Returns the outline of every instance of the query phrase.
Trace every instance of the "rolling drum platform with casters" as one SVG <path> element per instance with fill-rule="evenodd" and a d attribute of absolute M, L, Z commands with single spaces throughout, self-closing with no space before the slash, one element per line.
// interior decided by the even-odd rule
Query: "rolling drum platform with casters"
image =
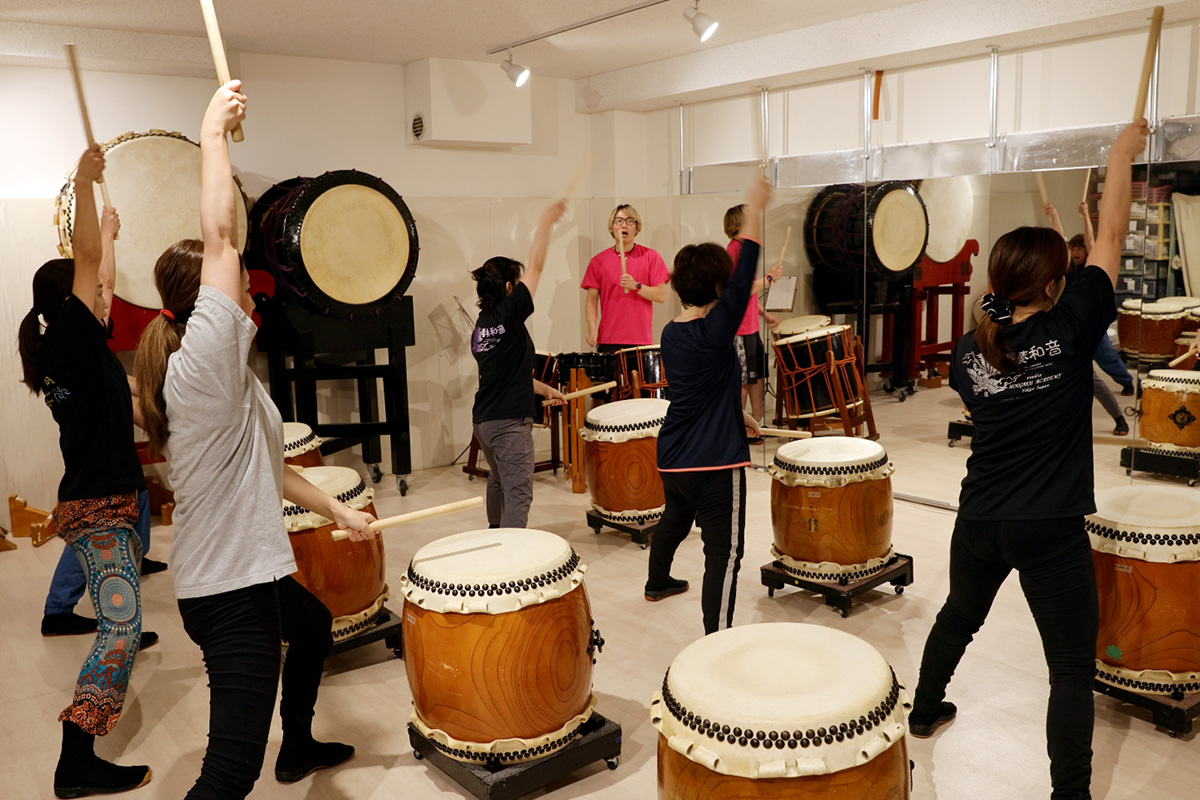
<path fill-rule="evenodd" d="M 657 468 L 657 436 L 669 406 L 669 401 L 655 398 L 635 398 L 598 406 L 587 413 L 581 435 L 583 441 L 587 483 L 592 499 L 592 507 L 586 514 L 587 523 L 597 535 L 604 526 L 630 534 L 632 541 L 645 550 L 665 508 L 665 496 L 661 477 Z"/>
<path fill-rule="evenodd" d="M 385 559 L 382 539 L 378 536 L 366 541 L 334 540 L 332 534 L 337 528 L 333 522 L 300 506 L 283 501 L 283 514 L 297 567 L 294 578 L 316 596 L 329 610 L 333 617 L 332 629 L 334 641 L 331 655 L 368 645 L 382 640 L 399 658 L 403 658 L 400 618 L 386 607 L 389 591 L 385 578 Z M 348 468 L 315 466 L 301 469 L 303 476 L 323 491 L 338 498 L 349 507 L 376 516 L 373 500 L 373 490 L 367 487 L 357 471 Z"/>
<path fill-rule="evenodd" d="M 596 713 L 592 684 L 593 664 L 604 643 L 594 624 L 583 578 L 586 568 L 566 541 L 554 534 L 529 529 L 491 529 L 448 536 L 418 549 L 401 583 L 404 596 L 404 639 L 411 654 L 406 672 L 415 708 L 407 730 L 417 759 L 427 759 L 479 800 L 511 800 L 560 779 L 582 766 L 602 760 L 615 770 L 621 750 L 621 726 Z"/>
<path fill-rule="evenodd" d="M 1153 723 L 1164 727 L 1172 737 L 1192 732 L 1194 719 L 1200 715 L 1200 502 L 1189 489 L 1164 486 L 1124 486 L 1096 493 L 1097 512 L 1085 518 L 1092 547 L 1100 607 L 1095 691 L 1153 712 Z"/>
<path fill-rule="evenodd" d="M 1193 487 L 1200 478 L 1200 372 L 1174 369 L 1155 369 L 1141 382 L 1142 394 L 1139 412 L 1140 435 L 1149 442 L 1149 446 L 1141 448 L 1129 447 L 1121 449 L 1120 464 L 1129 475 L 1135 470 L 1183 478 Z"/>
<path fill-rule="evenodd" d="M 964 411 L 964 418 L 961 420 L 953 420 L 948 423 L 947 439 L 949 447 L 955 447 L 958 442 L 964 437 L 969 438 L 973 437 L 974 429 L 973 422 L 969 416 Z"/>
<path fill-rule="evenodd" d="M 894 552 L 891 541 L 893 501 L 890 476 L 895 469 L 883 447 L 873 441 L 845 437 L 827 436 L 788 443 L 780 447 L 769 470 L 772 476 L 772 522 L 774 541 L 771 550 L 775 560 L 761 567 L 761 579 L 771 597 L 786 584 L 824 596 L 826 604 L 835 607 L 844 618 L 849 615 L 854 598 L 887 582 L 898 595 L 913 581 L 913 558 Z"/>
<path fill-rule="evenodd" d="M 373 482 L 381 480 L 381 435 L 390 437 L 391 466 L 401 495 L 408 494 L 407 476 L 411 473 L 406 348 L 415 344 L 412 298 L 404 294 L 415 274 L 419 246 L 415 224 L 402 198 L 382 180 L 355 170 L 340 170 L 312 178 L 297 178 L 277 184 L 259 197 L 250 214 L 250 231 L 246 252 L 247 262 L 270 272 L 279 288 L 274 301 L 258 303 L 263 322 L 258 338 L 260 349 L 268 355 L 271 394 L 285 421 L 299 420 L 311 426 L 316 435 L 327 437 L 319 449 L 325 456 L 359 444 Z M 344 379 L 356 380 L 359 423 L 318 422 L 317 382 Z M 384 414 L 381 420 L 376 380 L 382 378 Z M 377 349 L 387 349 L 387 364 L 376 364 Z"/>

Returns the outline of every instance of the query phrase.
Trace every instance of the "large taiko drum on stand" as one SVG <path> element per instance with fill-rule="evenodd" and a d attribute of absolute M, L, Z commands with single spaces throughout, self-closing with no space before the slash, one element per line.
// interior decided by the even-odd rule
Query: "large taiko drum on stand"
<path fill-rule="evenodd" d="M 105 180 L 112 203 L 120 214 L 121 228 L 114 247 L 117 274 L 114 296 L 131 305 L 156 311 L 163 306 L 152 276 L 157 258 L 171 245 L 183 239 L 199 239 L 201 235 L 199 218 L 201 155 L 199 146 L 178 133 L 153 130 L 145 133 L 127 133 L 100 144 L 105 153 Z M 55 223 L 59 234 L 59 252 L 64 257 L 71 258 L 74 200 L 74 167 L 56 199 Z M 246 203 L 239 184 L 235 196 L 239 250 L 246 240 L 247 218 Z"/>
<path fill-rule="evenodd" d="M 929 231 L 925 254 L 932 261 L 943 263 L 951 262 L 961 251 L 969 237 L 974 210 L 974 193 L 971 186 L 971 178 L 964 176 L 923 179 L 919 187 L 919 195 L 925 207 L 929 225 Z"/>
<path fill-rule="evenodd" d="M 324 466 L 324 461 L 320 449 L 320 440 L 308 425 L 300 422 L 284 422 L 284 460 L 286 464 L 303 468 Z"/>
<path fill-rule="evenodd" d="M 492 529 L 448 536 L 418 549 L 401 583 L 404 596 L 403 627 L 407 676 L 415 708 L 411 721 L 416 728 L 446 754 L 461 761 L 514 763 L 539 758 L 565 746 L 595 709 L 592 687 L 593 651 L 604 643 L 592 628 L 590 604 L 583 582 L 585 567 L 565 539 L 548 532 L 523 529 Z"/>
<path fill-rule="evenodd" d="M 929 228 L 924 204 L 913 185 L 899 181 L 889 181 L 865 189 L 858 184 L 841 184 L 828 187 L 820 192 L 810 205 L 805 222 L 805 246 L 810 262 L 816 267 L 853 272 L 862 270 L 865 264 L 868 271 L 896 277 L 906 273 L 917 264 L 925 251 Z"/>
<path fill-rule="evenodd" d="M 752 798 L 826 800 L 908 800 L 910 769 L 905 738 L 910 699 L 886 660 L 872 646 L 851 634 L 822 626 L 792 623 L 766 623 L 727 628 L 691 643 L 676 656 L 651 703 L 651 720 L 658 731 L 658 800 L 706 800 Z M 779 681 L 765 678 L 774 669 L 779 669 Z"/>
<path fill-rule="evenodd" d="M 1150 694 L 1200 693 L 1200 499 L 1189 488 L 1160 486 L 1123 486 L 1096 493 L 1097 511 L 1085 520 L 1091 542 L 1099 595 L 1100 619 L 1096 653 L 1098 678 L 1113 685 Z"/>
<path fill-rule="evenodd" d="M 1154 444 L 1174 446 L 1193 450 L 1200 449 L 1200 372 L 1170 369 L 1156 369 L 1150 371 L 1147 378 L 1142 381 L 1141 415 L 1140 420 L 1141 436 Z"/>
<path fill-rule="evenodd" d="M 357 170 L 337 170 L 312 178 L 298 177 L 275 185 L 260 197 L 250 214 L 251 232 L 245 255 L 252 265 L 272 272 L 284 297 L 305 303 L 315 310 L 328 315 L 348 318 L 379 313 L 404 295 L 415 274 L 419 248 L 415 223 L 403 199 L 384 180 Z"/>
<path fill-rule="evenodd" d="M 360 542 L 348 540 L 334 541 L 331 534 L 338 528 L 333 522 L 300 506 L 284 501 L 283 514 L 297 566 L 294 577 L 326 606 L 333 616 L 333 633 L 335 641 L 349 637 L 371 626 L 380 613 L 388 596 L 383 545 L 379 537 Z M 351 509 L 361 510 L 374 516 L 373 493 L 354 469 L 326 466 L 303 469 L 303 477 L 328 494 L 337 498 Z"/>
<path fill-rule="evenodd" d="M 645 397 L 669 400 L 668 382 L 662 359 L 661 347 L 655 345 L 645 345 L 618 350 L 614 355 L 618 384 L 618 399 L 624 400 L 639 397 Z M 641 394 L 634 394 L 634 375 L 636 371 Z"/>
<path fill-rule="evenodd" d="M 810 418 L 830 415 L 838 412 L 833 381 L 840 380 L 842 391 L 852 409 L 860 407 L 863 401 L 858 392 L 858 382 L 846 371 L 855 369 L 854 346 L 849 325 L 834 325 L 775 340 L 772 345 L 781 380 L 779 389 L 783 394 L 786 413 L 791 418 Z M 831 352 L 834 360 L 834 370 L 829 369 L 828 356 Z"/>
<path fill-rule="evenodd" d="M 892 557 L 893 497 L 890 476 L 895 470 L 884 448 L 875 441 L 848 437 L 828 436 L 790 442 L 779 448 L 769 469 L 772 479 L 771 504 L 774 541 L 770 552 L 786 572 L 806 579 L 847 583 L 869 577 L 883 570 Z"/>
<path fill-rule="evenodd" d="M 591 495 L 593 511 L 604 520 L 620 524 L 647 525 L 660 520 L 665 507 L 665 497 L 661 477 L 657 468 L 657 437 L 669 406 L 669 401 L 650 398 L 636 398 L 602 405 L 588 412 L 580 434 L 583 439 L 587 482 Z"/>

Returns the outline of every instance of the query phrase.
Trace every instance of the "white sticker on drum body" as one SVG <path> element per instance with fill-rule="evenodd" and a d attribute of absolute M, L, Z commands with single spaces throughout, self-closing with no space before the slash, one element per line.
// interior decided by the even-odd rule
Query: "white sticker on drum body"
<path fill-rule="evenodd" d="M 808 497 L 813 498 L 818 498 L 822 496 L 821 491 L 811 490 L 807 490 L 806 493 Z"/>
<path fill-rule="evenodd" d="M 1115 565 L 1115 570 L 1119 572 L 1128 573 L 1132 573 L 1133 571 L 1132 566 L 1127 564 L 1119 564 L 1119 563 Z"/>

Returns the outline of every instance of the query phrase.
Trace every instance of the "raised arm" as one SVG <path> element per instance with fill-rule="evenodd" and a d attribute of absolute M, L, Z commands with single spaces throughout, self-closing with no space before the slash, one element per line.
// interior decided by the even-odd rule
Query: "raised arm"
<path fill-rule="evenodd" d="M 102 176 L 104 165 L 104 155 L 99 145 L 93 144 L 81 157 L 75 175 L 75 207 L 73 220 L 72 239 L 74 270 L 72 293 L 88 307 L 94 310 L 97 304 L 98 275 L 102 252 L 100 230 L 93 188 L 96 179 Z"/>
<path fill-rule="evenodd" d="M 201 131 L 201 153 L 202 157 L 200 219 L 204 249 L 200 284 L 214 287 L 240 305 L 242 296 L 241 270 L 237 247 L 235 192 L 226 134 L 245 118 L 246 97 L 240 93 L 241 82 L 235 79 L 218 89 L 206 110 Z"/>
<path fill-rule="evenodd" d="M 1044 214 L 1051 222 L 1051 227 L 1065 239 L 1067 238 L 1064 232 L 1060 217 L 1055 206 L 1051 202 L 1046 202 L 1043 208 Z"/>
<path fill-rule="evenodd" d="M 1131 195 L 1132 163 L 1144 151 L 1148 134 L 1148 124 L 1144 118 L 1122 129 L 1110 147 L 1105 178 L 1105 188 L 1099 204 L 1099 224 L 1094 247 L 1089 255 L 1088 264 L 1103 268 L 1115 287 L 1125 234 L 1127 230 Z"/>
<path fill-rule="evenodd" d="M 120 227 L 119 215 L 113 207 L 105 207 L 102 212 L 100 228 L 101 250 L 101 258 L 99 263 L 98 278 L 100 289 L 100 302 L 94 311 L 101 322 L 106 322 L 109 316 L 115 288 L 116 271 L 115 264 L 115 239 Z"/>
<path fill-rule="evenodd" d="M 1084 231 L 1083 232 L 1085 244 L 1085 248 L 1089 254 L 1095 245 L 1095 235 L 1088 204 L 1085 202 L 1080 204 L 1079 208 L 1079 212 L 1083 220 Z"/>
<path fill-rule="evenodd" d="M 551 229 L 562 217 L 566 209 L 566 200 L 558 200 L 550 205 L 543 211 L 532 243 L 527 265 L 520 281 L 525 284 L 531 296 L 535 294 L 541 277 L 547 252 Z"/>

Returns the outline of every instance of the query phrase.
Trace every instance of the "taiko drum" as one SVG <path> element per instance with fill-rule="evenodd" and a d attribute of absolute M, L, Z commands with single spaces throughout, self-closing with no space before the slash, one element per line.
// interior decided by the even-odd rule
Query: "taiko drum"
<path fill-rule="evenodd" d="M 589 411 L 580 434 L 584 441 L 585 470 L 594 512 L 606 521 L 642 525 L 656 522 L 661 518 L 665 505 L 664 489 L 657 467 L 657 436 L 669 406 L 669 400 L 642 398 L 604 404 Z"/>
<path fill-rule="evenodd" d="M 909 796 L 909 767 L 905 737 L 910 700 L 887 661 L 872 646 L 852 635 L 823 626 L 789 623 L 767 623 L 728 628 L 691 643 L 676 657 L 651 702 L 651 720 L 658 731 L 658 796 L 660 800 L 734 800 L 738 798 L 804 798 L 808 800 L 906 800 Z M 764 678 L 774 665 L 786 665 L 786 685 Z"/>
<path fill-rule="evenodd" d="M 1099 596 L 1100 618 L 1096 654 L 1099 679 L 1114 685 L 1151 694 L 1200 693 L 1200 499 L 1184 487 L 1146 486 L 1123 486 L 1096 493 L 1097 512 L 1087 517 L 1086 526 L 1091 542 Z"/>
<path fill-rule="evenodd" d="M 413 725 L 447 755 L 462 761 L 515 763 L 539 758 L 568 744 L 593 711 L 592 683 L 593 653 L 603 642 L 592 628 L 591 610 L 583 579 L 586 568 L 567 542 L 553 533 L 523 529 L 492 529 L 447 536 L 418 550 L 401 582 L 405 600 L 402 629 L 406 652 L 406 672 L 414 704 Z"/>
<path fill-rule="evenodd" d="M 1200 448 L 1200 371 L 1163 369 L 1150 371 L 1148 377 L 1142 381 L 1141 436 L 1154 444 L 1167 445 L 1192 449 Z"/>
<path fill-rule="evenodd" d="M 284 500 L 283 513 L 297 566 L 294 578 L 323 602 L 333 616 L 333 633 L 335 640 L 348 637 L 370 626 L 381 610 L 388 596 L 383 545 L 379 536 L 360 542 L 348 540 L 334 541 L 331 534 L 338 528 L 331 520 Z M 303 469 L 303 477 L 350 508 L 376 516 L 372 493 L 355 470 L 342 467 L 324 466 Z"/>
<path fill-rule="evenodd" d="M 890 477 L 894 469 L 884 448 L 876 442 L 849 437 L 829 436 L 791 442 L 780 447 L 769 470 L 772 476 L 772 523 L 774 538 L 772 553 L 785 570 L 797 576 L 817 580 L 858 580 L 884 570 L 892 555 L 893 498 Z"/>
<path fill-rule="evenodd" d="M 284 422 L 284 460 L 286 464 L 307 468 L 312 467 L 324 466 L 324 461 L 320 449 L 320 440 L 307 424 L 296 422 Z"/>

